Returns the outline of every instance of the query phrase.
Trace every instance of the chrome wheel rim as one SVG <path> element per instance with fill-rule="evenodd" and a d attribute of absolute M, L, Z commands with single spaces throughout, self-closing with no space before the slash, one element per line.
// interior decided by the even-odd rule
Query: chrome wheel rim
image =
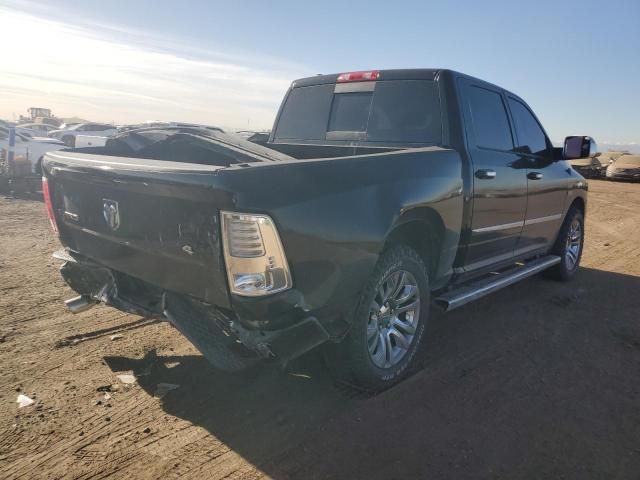
<path fill-rule="evenodd" d="M 407 354 L 413 343 L 419 321 L 420 303 L 420 291 L 415 277 L 409 271 L 401 270 L 392 273 L 382 282 L 370 306 L 366 335 L 369 355 L 374 365 L 380 368 L 391 368 L 398 364 Z"/>
<path fill-rule="evenodd" d="M 565 253 L 566 263 L 569 270 L 573 270 L 577 266 L 582 242 L 582 227 L 580 222 L 575 218 L 571 224 L 566 242 Z"/>

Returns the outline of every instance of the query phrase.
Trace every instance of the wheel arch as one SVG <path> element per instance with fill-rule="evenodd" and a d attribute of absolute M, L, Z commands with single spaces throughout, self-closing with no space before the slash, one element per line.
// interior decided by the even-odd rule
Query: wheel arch
<path fill-rule="evenodd" d="M 43 172 L 42 167 L 43 160 L 44 158 L 44 154 L 38 158 L 34 167 L 34 173 L 35 173 L 42 176 Z"/>
<path fill-rule="evenodd" d="M 567 215 L 573 208 L 576 208 L 580 210 L 583 214 L 584 216 L 586 209 L 586 204 L 584 199 L 580 196 L 577 196 L 571 203 L 567 211 Z"/>
<path fill-rule="evenodd" d="M 435 279 L 438 271 L 440 257 L 439 253 L 442 248 L 445 231 L 443 219 L 436 211 L 428 207 L 418 207 L 403 213 L 386 235 L 384 243 L 384 248 L 397 244 L 407 245 L 415 250 L 424 261 L 431 279 Z"/>

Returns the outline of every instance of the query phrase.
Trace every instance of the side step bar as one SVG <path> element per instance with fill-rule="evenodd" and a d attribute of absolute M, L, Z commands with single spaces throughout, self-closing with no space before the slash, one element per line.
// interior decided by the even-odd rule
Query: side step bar
<path fill-rule="evenodd" d="M 436 297 L 434 302 L 445 311 L 450 311 L 461 306 L 529 277 L 557 264 L 561 261 L 561 257 L 549 255 L 529 262 L 520 266 L 516 266 L 487 278 L 483 278 L 448 291 Z"/>

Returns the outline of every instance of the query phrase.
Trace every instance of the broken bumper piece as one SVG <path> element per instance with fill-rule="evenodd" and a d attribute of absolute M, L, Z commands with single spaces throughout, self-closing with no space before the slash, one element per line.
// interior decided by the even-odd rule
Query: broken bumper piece
<path fill-rule="evenodd" d="M 167 291 L 143 281 L 109 269 L 90 260 L 64 250 L 55 253 L 54 257 L 64 261 L 60 271 L 68 285 L 81 296 L 68 301 L 69 310 L 83 311 L 100 302 L 126 312 L 148 317 L 167 320 L 178 330 L 217 368 L 228 371 L 237 371 L 263 360 L 287 361 L 297 357 L 328 340 L 330 336 L 314 316 L 310 316 L 286 328 L 270 331 L 250 329 L 239 323 L 232 312 L 217 308 L 187 295 Z"/>

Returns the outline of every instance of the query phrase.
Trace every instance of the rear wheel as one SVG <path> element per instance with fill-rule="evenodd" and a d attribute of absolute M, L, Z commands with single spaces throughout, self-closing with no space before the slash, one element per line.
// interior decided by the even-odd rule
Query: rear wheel
<path fill-rule="evenodd" d="M 581 210 L 573 207 L 568 213 L 562 226 L 557 240 L 551 252 L 552 254 L 560 256 L 561 262 L 545 272 L 546 276 L 558 280 L 566 281 L 571 279 L 578 270 L 582 254 L 584 242 L 584 216 Z"/>
<path fill-rule="evenodd" d="M 429 311 L 429 289 L 427 269 L 419 255 L 410 247 L 398 245 L 391 248 L 382 255 L 372 277 L 363 294 L 349 334 L 338 349 L 339 356 L 332 363 L 340 377 L 355 385 L 371 391 L 384 390 L 406 376 L 415 361 L 422 344 Z"/>

